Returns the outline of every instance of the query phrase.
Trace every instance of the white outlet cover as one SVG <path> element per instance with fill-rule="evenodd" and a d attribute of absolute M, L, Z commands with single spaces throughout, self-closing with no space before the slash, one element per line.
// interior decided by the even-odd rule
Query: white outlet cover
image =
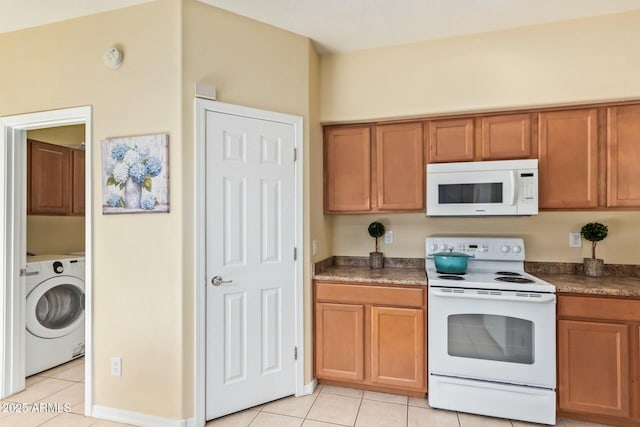
<path fill-rule="evenodd" d="M 114 376 L 121 376 L 122 374 L 122 358 L 120 357 L 111 357 L 111 375 Z"/>
<path fill-rule="evenodd" d="M 582 238 L 581 233 L 577 232 L 570 232 L 569 235 L 569 247 L 576 248 L 581 248 L 582 246 Z"/>
<path fill-rule="evenodd" d="M 386 231 L 384 237 L 384 243 L 387 244 L 393 244 L 394 240 L 393 231 Z"/>

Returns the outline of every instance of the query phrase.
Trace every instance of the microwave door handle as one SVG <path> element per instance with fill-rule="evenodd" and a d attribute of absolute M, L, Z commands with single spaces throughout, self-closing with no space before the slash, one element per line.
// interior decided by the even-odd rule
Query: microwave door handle
<path fill-rule="evenodd" d="M 521 297 L 508 295 L 498 295 L 470 293 L 462 293 L 450 292 L 435 288 L 431 288 L 431 293 L 435 296 L 449 298 L 458 298 L 482 300 L 511 301 L 515 302 L 536 303 L 551 303 L 556 301 L 556 296 L 553 294 L 542 294 L 538 297 L 533 297 L 525 296 Z"/>
<path fill-rule="evenodd" d="M 511 190 L 509 199 L 507 204 L 512 207 L 515 203 L 517 193 L 516 180 L 516 171 L 510 171 L 509 174 L 509 179 L 511 187 Z"/>

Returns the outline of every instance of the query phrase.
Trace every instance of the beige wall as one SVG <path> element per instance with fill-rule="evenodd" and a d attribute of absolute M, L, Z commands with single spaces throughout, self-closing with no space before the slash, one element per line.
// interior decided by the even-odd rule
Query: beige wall
<path fill-rule="evenodd" d="M 311 43 L 307 38 L 218 9 L 214 8 L 193 0 L 186 0 L 183 6 L 182 71 L 183 97 L 182 101 L 184 129 L 183 134 L 184 171 L 190 170 L 194 165 L 193 150 L 193 85 L 197 80 L 217 86 L 217 101 L 303 116 L 305 161 L 304 184 L 304 211 L 305 219 L 304 242 L 305 249 L 304 266 L 306 351 L 305 370 L 306 382 L 312 378 L 310 338 L 311 330 L 310 287 L 310 235 L 318 235 L 317 239 L 326 240 L 328 233 L 322 227 L 325 219 L 312 216 L 309 187 L 318 184 L 311 179 L 309 165 L 319 160 L 309 157 L 315 148 L 314 144 L 321 144 L 318 110 L 319 95 L 313 85 L 317 84 L 319 73 L 319 61 Z M 192 384 L 193 368 L 191 362 L 193 343 L 193 288 L 185 285 L 183 289 L 184 339 L 185 356 L 183 376 L 186 383 Z M 194 256 L 191 248 L 193 240 L 193 223 L 191 217 L 184 217 L 183 234 L 185 244 L 183 250 L 185 265 L 192 265 Z M 182 190 L 186 206 L 191 206 L 193 198 L 193 179 L 186 179 Z M 193 397 L 187 390 L 184 412 L 189 413 L 192 409 L 188 402 Z M 185 269 L 184 284 L 193 283 L 192 272 Z M 322 245 L 328 254 L 329 244 L 323 241 Z"/>
<path fill-rule="evenodd" d="M 559 104 L 611 99 L 640 98 L 640 80 L 636 77 L 640 63 L 640 11 L 531 27 L 342 54 L 322 56 L 322 102 L 321 119 L 324 123 L 455 112 L 510 108 L 535 105 Z"/>
<path fill-rule="evenodd" d="M 628 13 L 434 41 L 321 57 L 321 120 L 326 123 L 377 119 L 532 106 L 579 103 L 602 100 L 640 98 L 640 81 L 637 77 L 640 61 L 640 11 Z M 392 245 L 381 245 L 387 256 L 420 257 L 424 255 L 424 237 L 433 234 L 472 234 L 524 236 L 527 244 L 527 260 L 580 262 L 589 250 L 568 248 L 568 232 L 578 232 L 586 222 L 600 221 L 609 226 L 610 235 L 599 247 L 598 254 L 608 263 L 640 263 L 639 212 L 544 212 L 537 216 L 516 218 L 427 218 L 421 214 L 333 216 L 333 255 L 366 255 L 373 247 L 373 240 L 365 233 L 368 222 L 383 217 L 394 231 L 396 242 Z"/>
<path fill-rule="evenodd" d="M 93 105 L 93 180 L 94 238 L 93 283 L 95 404 L 170 418 L 183 418 L 184 385 L 182 375 L 182 292 L 181 225 L 184 210 L 179 190 L 182 186 L 181 153 L 179 32 L 180 24 L 179 3 L 172 0 L 159 0 L 142 5 L 25 30 L 0 35 L 0 56 L 12 59 L 3 63 L 0 74 L 0 116 L 86 105 Z M 167 131 L 170 135 L 171 189 L 171 214 L 162 214 L 105 216 L 101 214 L 100 140 L 112 136 L 135 135 Z M 114 45 L 120 46 L 124 52 L 124 65 L 118 70 L 111 70 L 102 63 L 104 49 Z M 109 360 L 110 356 L 122 356 L 123 377 L 110 377 Z"/>
<path fill-rule="evenodd" d="M 82 216 L 53 216 L 31 215 L 27 217 L 27 251 L 38 255 L 51 254 L 66 254 L 85 250 L 85 218 Z"/>
<path fill-rule="evenodd" d="M 68 126 L 62 126 L 50 128 L 35 129 L 27 132 L 27 138 L 36 140 L 42 142 L 46 142 L 52 144 L 67 146 L 76 146 L 85 141 L 85 125 L 70 125 Z"/>
<path fill-rule="evenodd" d="M 582 262 L 582 257 L 590 257 L 590 243 L 583 241 L 583 248 L 569 248 L 569 232 L 579 232 L 584 224 L 595 221 L 605 223 L 609 228 L 609 236 L 598 244 L 597 255 L 607 263 L 626 264 L 640 264 L 640 212 L 599 212 L 542 212 L 538 216 L 516 217 L 436 218 L 427 217 L 423 214 L 341 215 L 334 217 L 333 241 L 334 255 L 367 256 L 369 252 L 374 250 L 374 239 L 367 234 L 367 227 L 370 222 L 378 220 L 382 222 L 388 230 L 394 231 L 394 244 L 385 245 L 381 239 L 380 251 L 389 257 L 425 257 L 424 238 L 431 235 L 468 235 L 515 236 L 524 238 L 526 247 L 526 261 Z"/>

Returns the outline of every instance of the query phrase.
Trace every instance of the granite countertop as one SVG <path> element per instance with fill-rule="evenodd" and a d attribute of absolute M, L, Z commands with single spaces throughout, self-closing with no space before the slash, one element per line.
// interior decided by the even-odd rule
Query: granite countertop
<path fill-rule="evenodd" d="M 583 264 L 535 262 L 528 262 L 524 264 L 526 271 L 556 286 L 556 292 L 561 293 L 598 295 L 605 296 L 640 298 L 640 266 L 620 265 L 607 265 L 608 269 L 605 276 L 595 278 L 585 276 L 581 268 Z M 345 257 L 335 256 L 315 264 L 314 280 L 351 283 L 359 283 L 427 286 L 427 280 L 424 268 L 424 259 L 400 258 L 385 258 L 385 268 L 375 269 L 368 267 L 368 257 Z"/>
<path fill-rule="evenodd" d="M 535 273 L 536 276 L 556 286 L 556 293 L 563 293 L 586 294 L 596 295 L 626 297 L 636 297 L 640 298 L 640 277 L 618 276 L 588 277 L 583 275 L 571 274 L 561 274 Z"/>
<path fill-rule="evenodd" d="M 374 269 L 364 266 L 331 266 L 326 268 L 320 273 L 315 274 L 313 278 L 315 280 L 338 282 L 365 283 L 378 284 L 407 285 L 416 285 L 427 286 L 427 281 L 426 274 L 424 268 L 396 267 L 387 267 L 380 269 Z"/>

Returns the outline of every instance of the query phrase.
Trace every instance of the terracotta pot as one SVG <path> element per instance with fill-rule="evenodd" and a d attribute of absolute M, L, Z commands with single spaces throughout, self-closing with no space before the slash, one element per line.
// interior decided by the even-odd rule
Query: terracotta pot
<path fill-rule="evenodd" d="M 584 258 L 584 272 L 586 276 L 597 277 L 603 276 L 604 272 L 604 263 L 602 259 Z"/>
<path fill-rule="evenodd" d="M 370 252 L 370 267 L 373 268 L 383 268 L 384 260 L 384 256 L 382 252 Z"/>

